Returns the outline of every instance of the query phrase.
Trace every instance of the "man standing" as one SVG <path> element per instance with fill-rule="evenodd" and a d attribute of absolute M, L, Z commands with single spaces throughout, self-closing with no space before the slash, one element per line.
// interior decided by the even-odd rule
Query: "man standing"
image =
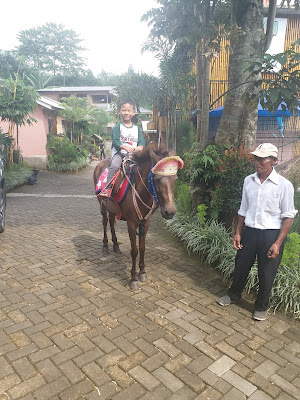
<path fill-rule="evenodd" d="M 233 239 L 233 245 L 237 252 L 232 284 L 227 294 L 216 301 L 222 306 L 226 306 L 240 299 L 249 273 L 257 256 L 259 286 L 253 319 L 261 321 L 266 319 L 269 299 L 276 273 L 281 261 L 284 245 L 284 240 L 290 229 L 293 219 L 297 212 L 294 207 L 294 188 L 290 181 L 279 175 L 273 167 L 277 162 L 278 149 L 270 143 L 263 143 L 253 151 L 256 173 L 247 176 L 244 181 L 241 204 L 238 213 L 238 220 L 236 233 Z"/>

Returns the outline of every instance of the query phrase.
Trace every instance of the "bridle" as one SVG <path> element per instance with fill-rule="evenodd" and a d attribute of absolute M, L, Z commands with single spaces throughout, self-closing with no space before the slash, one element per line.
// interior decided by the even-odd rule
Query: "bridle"
<path fill-rule="evenodd" d="M 153 178 L 152 176 L 152 184 L 155 191 L 155 197 L 150 190 L 149 184 L 147 188 L 144 182 L 141 175 L 138 167 L 136 163 L 131 160 L 133 159 L 128 158 L 124 158 L 122 164 L 122 168 L 123 174 L 127 180 L 132 189 L 133 203 L 138 217 L 140 221 L 144 221 L 144 224 L 147 219 L 151 216 L 158 206 L 158 202 L 155 188 Z M 126 169 L 126 164 L 129 160 L 131 165 L 133 165 L 134 170 L 136 171 L 144 187 L 147 191 L 152 197 L 153 201 L 151 206 L 147 205 L 141 198 L 138 192 L 137 193 L 135 182 L 133 184 L 131 181 L 130 176 L 128 176 Z M 149 210 L 145 216 L 143 216 L 139 206 L 138 207 L 137 199 Z M 151 169 L 148 176 L 148 182 L 151 172 L 153 176 Z M 153 163 L 151 167 L 152 170 Z"/>
<path fill-rule="evenodd" d="M 152 164 L 148 176 L 148 188 L 145 184 L 143 180 L 138 167 L 136 163 L 130 158 L 125 157 L 122 162 L 122 170 L 125 177 L 132 188 L 133 202 L 137 215 L 140 221 L 140 231 L 141 229 L 141 224 L 144 225 L 147 220 L 159 206 L 159 203 L 154 181 L 154 175 L 167 176 L 176 175 L 178 168 L 183 168 L 183 161 L 177 156 L 170 156 L 164 158 L 160 160 L 156 164 Z M 152 197 L 152 206 L 147 205 L 141 198 L 139 194 L 136 189 L 135 182 L 133 184 L 126 170 L 126 164 L 129 161 L 137 173 L 144 187 L 147 191 Z M 137 198 L 148 210 L 147 214 L 143 216 L 139 206 L 138 207 Z"/>

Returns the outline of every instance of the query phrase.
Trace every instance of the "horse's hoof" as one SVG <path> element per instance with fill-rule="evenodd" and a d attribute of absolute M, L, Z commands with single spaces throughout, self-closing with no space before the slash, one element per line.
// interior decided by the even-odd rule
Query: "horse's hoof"
<path fill-rule="evenodd" d="M 113 246 L 113 251 L 117 253 L 121 253 L 120 249 L 118 244 L 114 245 Z"/>
<path fill-rule="evenodd" d="M 102 251 L 103 255 L 108 255 L 109 252 L 108 247 L 103 247 Z"/>
<path fill-rule="evenodd" d="M 147 273 L 140 273 L 139 276 L 139 280 L 142 282 L 146 282 L 147 280 Z"/>
<path fill-rule="evenodd" d="M 130 284 L 130 288 L 132 291 L 136 291 L 139 290 L 139 286 L 137 281 L 131 281 Z"/>

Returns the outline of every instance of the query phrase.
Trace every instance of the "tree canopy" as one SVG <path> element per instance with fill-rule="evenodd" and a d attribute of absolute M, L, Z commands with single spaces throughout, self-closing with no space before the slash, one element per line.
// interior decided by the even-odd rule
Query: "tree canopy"
<path fill-rule="evenodd" d="M 62 25 L 51 22 L 42 26 L 20 31 L 17 37 L 21 44 L 16 48 L 19 55 L 24 57 L 27 64 L 39 70 L 50 74 L 55 78 L 59 73 L 63 76 L 71 75 L 83 69 L 85 62 L 84 58 L 79 55 L 84 49 L 79 45 L 82 41 L 76 32 L 66 28 Z"/>
<path fill-rule="evenodd" d="M 39 95 L 38 95 L 33 87 L 25 85 L 25 83 L 20 79 L 15 81 L 11 78 L 6 79 L 0 79 L 0 118 L 4 121 L 8 121 L 19 126 L 27 124 L 30 124 L 36 120 L 30 115 L 34 112 L 37 106 L 37 102 L 36 101 Z"/>

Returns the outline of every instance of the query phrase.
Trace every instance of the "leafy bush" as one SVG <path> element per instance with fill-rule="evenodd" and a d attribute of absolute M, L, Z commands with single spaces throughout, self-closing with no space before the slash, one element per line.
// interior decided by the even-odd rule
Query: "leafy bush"
<path fill-rule="evenodd" d="M 176 138 L 177 136 L 176 144 L 177 152 L 180 153 L 186 151 L 192 147 L 192 145 L 195 141 L 196 135 L 196 131 L 192 123 L 188 121 L 185 121 L 178 124 L 176 132 Z"/>
<path fill-rule="evenodd" d="M 278 270 L 272 290 L 270 301 L 270 305 L 276 310 L 282 309 L 286 312 L 291 311 L 296 319 L 300 319 L 300 263 L 298 258 L 298 262 L 296 267 L 292 268 L 289 266 L 281 265 Z"/>
<path fill-rule="evenodd" d="M 72 162 L 66 163 L 55 163 L 52 159 L 48 157 L 47 164 L 47 169 L 58 172 L 77 172 L 88 164 L 88 159 L 86 158 L 82 158 L 78 160 Z"/>
<path fill-rule="evenodd" d="M 299 172 L 295 172 L 291 174 L 290 173 L 289 179 L 292 183 L 294 187 L 295 191 L 294 198 L 295 209 L 299 211 L 295 217 L 294 217 L 292 226 L 290 232 L 296 232 L 300 235 L 300 176 Z"/>
<path fill-rule="evenodd" d="M 10 164 L 5 170 L 5 179 L 6 183 L 7 191 L 10 191 L 17 187 L 22 185 L 27 182 L 28 178 L 32 175 L 32 169 L 25 164 Z"/>
<path fill-rule="evenodd" d="M 227 227 L 230 227 L 234 214 L 235 216 L 240 204 L 243 182 L 245 177 L 253 172 L 254 168 L 247 150 L 241 145 L 228 148 L 212 145 L 207 146 L 204 151 L 199 151 L 198 144 L 195 144 L 191 153 L 186 153 L 187 161 L 189 167 L 190 179 L 193 188 L 192 193 L 196 200 L 196 204 L 204 204 L 208 207 L 207 211 L 210 218 L 217 219 L 225 223 Z"/>
<path fill-rule="evenodd" d="M 53 137 L 49 137 L 47 147 L 51 152 L 48 157 L 47 162 L 47 168 L 54 171 L 63 172 L 69 171 L 70 172 L 75 172 L 87 165 L 88 162 L 87 157 L 87 152 L 79 146 L 72 144 L 67 138 Z"/>
<path fill-rule="evenodd" d="M 167 220 L 166 223 L 172 232 L 182 240 L 189 251 L 195 254 L 208 264 L 212 264 L 224 274 L 226 278 L 230 278 L 234 266 L 235 252 L 231 242 L 231 237 L 229 233 L 223 225 L 213 220 L 206 222 L 206 224 L 202 224 L 197 216 L 189 216 L 180 212 L 177 212 L 172 220 Z"/>
<path fill-rule="evenodd" d="M 175 185 L 175 194 L 174 192 L 176 206 L 177 210 L 181 212 L 189 215 L 191 212 L 192 206 L 191 199 L 190 188 L 187 184 L 183 183 L 178 180 Z"/>
<path fill-rule="evenodd" d="M 296 216 L 294 217 L 293 222 L 291 229 L 291 232 L 298 232 L 296 233 L 300 234 L 300 193 L 299 189 L 297 190 L 295 190 L 294 200 L 295 208 L 298 212 Z M 297 189 L 297 187 L 295 188 Z"/>
<path fill-rule="evenodd" d="M 300 236 L 298 233 L 294 232 L 289 234 L 288 235 L 285 243 L 284 250 L 281 262 L 282 265 L 289 266 L 291 267 L 296 266 L 299 261 L 300 249 Z"/>
<path fill-rule="evenodd" d="M 0 130 L 0 156 L 4 159 L 2 160 L 7 161 L 7 157 L 9 148 L 12 146 L 14 140 L 9 134 L 5 133 L 3 133 L 1 127 Z"/>
<path fill-rule="evenodd" d="M 223 215 L 223 220 L 226 215 L 232 216 L 233 212 L 235 214 L 239 207 L 241 198 L 243 182 L 246 176 L 254 172 L 253 164 L 248 150 L 245 150 L 243 146 L 242 146 L 228 148 L 223 152 L 216 167 L 216 171 L 218 172 L 218 182 L 215 188 L 210 191 L 211 199 L 210 206 L 211 204 L 211 216 L 216 219 L 219 215 Z"/>

